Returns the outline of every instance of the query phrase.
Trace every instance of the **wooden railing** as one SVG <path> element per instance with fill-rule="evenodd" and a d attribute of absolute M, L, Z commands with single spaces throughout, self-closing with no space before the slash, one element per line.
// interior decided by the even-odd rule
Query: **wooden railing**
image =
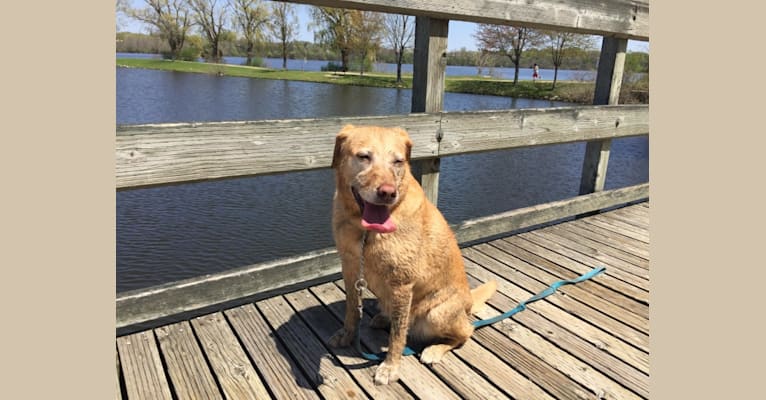
<path fill-rule="evenodd" d="M 644 1 L 624 1 L 540 0 L 533 2 L 500 1 L 396 1 L 390 0 L 328 1 L 295 1 L 302 3 L 417 15 L 413 88 L 413 115 L 210 123 L 194 123 L 118 126 L 116 142 L 116 185 L 119 190 L 325 168 L 330 166 L 335 135 L 344 124 L 398 126 L 407 129 L 414 143 L 412 156 L 422 174 L 419 178 L 429 198 L 437 204 L 440 157 L 560 143 L 587 142 L 579 196 L 573 198 L 465 221 L 453 227 L 460 243 L 466 243 L 646 198 L 650 195 L 648 183 L 610 191 L 603 191 L 611 139 L 649 134 L 649 109 L 647 105 L 617 105 L 627 39 L 648 39 L 648 3 Z M 603 105 L 558 108 L 468 112 L 442 112 L 446 42 L 448 21 L 444 18 L 478 22 L 549 28 L 576 32 L 605 34 L 599 64 L 594 103 Z M 340 261 L 334 249 L 330 248 L 297 256 L 145 289 L 122 293 L 117 296 L 117 331 L 144 322 L 258 296 L 265 292 L 320 279 L 333 279 L 340 273 Z"/>

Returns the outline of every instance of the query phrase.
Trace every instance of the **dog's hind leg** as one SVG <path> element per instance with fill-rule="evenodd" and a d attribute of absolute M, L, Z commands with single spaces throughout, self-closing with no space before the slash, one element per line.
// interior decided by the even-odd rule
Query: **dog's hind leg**
<path fill-rule="evenodd" d="M 417 320 L 412 329 L 413 335 L 424 341 L 434 343 L 424 349 L 420 358 L 421 362 L 428 364 L 438 363 L 447 352 L 464 344 L 472 334 L 474 329 L 469 320 L 465 310 L 465 305 L 457 301 L 450 300 L 439 305 Z"/>

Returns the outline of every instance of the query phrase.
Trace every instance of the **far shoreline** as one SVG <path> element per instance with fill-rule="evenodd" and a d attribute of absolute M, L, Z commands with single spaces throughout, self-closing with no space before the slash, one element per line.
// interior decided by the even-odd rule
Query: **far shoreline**
<path fill-rule="evenodd" d="M 116 67 L 152 69 L 159 70 L 261 79 L 289 80 L 322 83 L 388 88 L 401 88 L 408 89 L 412 87 L 412 74 L 402 74 L 402 82 L 397 85 L 395 73 L 366 72 L 362 75 L 357 71 L 342 72 L 286 70 L 239 65 L 157 59 L 135 58 L 116 58 Z M 552 80 L 540 80 L 536 82 L 524 80 L 520 80 L 513 86 L 513 80 L 482 76 L 447 76 L 445 80 L 445 91 L 450 92 L 569 102 L 580 104 L 592 104 L 595 82 L 558 81 L 554 90 Z M 626 96 L 626 103 L 646 103 L 640 99 L 635 99 L 631 96 Z"/>

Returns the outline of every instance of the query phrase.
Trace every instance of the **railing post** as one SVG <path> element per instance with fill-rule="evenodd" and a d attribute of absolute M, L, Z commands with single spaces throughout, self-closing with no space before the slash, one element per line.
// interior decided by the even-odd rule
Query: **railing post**
<path fill-rule="evenodd" d="M 426 17 L 416 17 L 413 82 L 411 111 L 415 113 L 426 112 L 440 112 L 443 108 L 443 103 L 446 61 L 447 41 L 449 20 L 437 19 Z M 433 203 L 437 205 L 440 158 L 431 158 L 420 161 L 414 168 L 427 197 Z"/>
<path fill-rule="evenodd" d="M 593 105 L 614 105 L 618 104 L 623 74 L 627 40 L 610 37 L 604 37 L 600 54 Z M 611 139 L 587 142 L 583 164 L 581 181 L 579 193 L 582 195 L 602 191 L 604 187 L 611 144 Z"/>

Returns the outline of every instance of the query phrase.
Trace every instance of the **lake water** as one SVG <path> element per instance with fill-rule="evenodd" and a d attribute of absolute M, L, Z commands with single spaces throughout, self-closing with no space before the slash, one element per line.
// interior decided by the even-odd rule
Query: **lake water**
<path fill-rule="evenodd" d="M 330 208 L 334 187 L 332 170 L 313 171 L 124 191 L 117 192 L 117 291 L 121 292 L 216 272 L 332 246 Z M 411 91 L 289 81 L 278 81 L 136 69 L 116 68 L 117 124 L 127 124 L 376 115 L 407 114 L 411 105 Z M 585 144 L 578 143 L 442 158 L 438 205 L 450 223 L 527 206 L 577 196 Z M 648 138 L 643 137 L 613 140 L 606 183 L 607 190 L 648 182 Z M 445 93 L 444 108 L 448 111 L 565 106 L 569 103 L 452 93 Z"/>
<path fill-rule="evenodd" d="M 448 65 L 445 72 L 446 76 L 473 76 L 480 75 L 513 80 L 514 68 L 483 68 L 480 73 L 478 67 L 468 66 L 458 66 Z M 315 71 L 321 71 L 321 68 L 327 65 L 329 61 L 319 60 L 309 60 L 287 59 L 287 69 L 292 70 Z M 595 81 L 595 71 L 584 71 L 559 69 L 557 80 L 562 81 Z M 141 58 L 162 59 L 161 55 L 157 54 L 133 53 L 117 53 L 117 58 Z M 373 69 L 377 72 L 396 73 L 396 64 L 390 63 L 375 63 Z M 267 67 L 278 69 L 282 68 L 282 58 L 262 58 Z M 227 64 L 244 65 L 246 58 L 242 57 L 225 56 L 222 61 Z M 519 68 L 519 80 L 532 80 L 533 69 L 529 68 Z M 554 69 L 540 69 L 541 79 L 552 80 L 554 75 Z M 403 74 L 413 74 L 413 64 L 402 64 L 402 70 Z"/>

